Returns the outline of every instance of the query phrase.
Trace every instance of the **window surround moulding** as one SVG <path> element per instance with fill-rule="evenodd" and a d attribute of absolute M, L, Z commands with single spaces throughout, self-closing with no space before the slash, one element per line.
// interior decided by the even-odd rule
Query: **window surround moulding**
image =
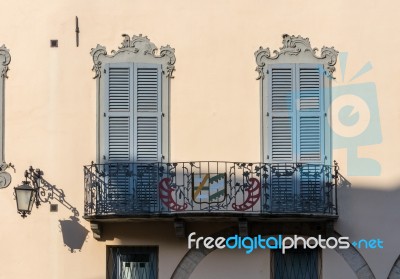
<path fill-rule="evenodd" d="M 174 65 L 176 61 L 175 54 L 175 50 L 168 45 L 166 46 L 161 46 L 159 55 L 155 54 L 158 49 L 147 37 L 139 33 L 139 36 L 133 35 L 131 39 L 128 34 L 122 34 L 123 40 L 117 51 L 113 50 L 111 52 L 112 55 L 107 55 L 106 47 L 99 44 L 91 50 L 91 54 L 94 64 L 92 69 L 95 73 L 94 79 L 101 77 L 102 66 L 106 63 L 130 62 L 145 63 L 155 63 L 163 65 L 163 74 L 169 78 L 173 78 L 172 74 L 175 69 Z"/>
<path fill-rule="evenodd" d="M 298 36 L 283 34 L 282 37 L 283 38 L 282 42 L 283 46 L 279 48 L 281 50 L 274 50 L 271 55 L 270 49 L 261 47 L 255 52 L 255 56 L 257 65 L 256 71 L 258 71 L 259 75 L 257 79 L 264 79 L 266 72 L 266 64 L 279 63 L 316 63 L 323 64 L 327 72 L 325 73 L 328 77 L 333 78 L 333 74 L 335 70 L 335 65 L 337 61 L 337 57 L 339 52 L 334 49 L 334 47 L 327 47 L 323 46 L 319 57 L 317 54 L 318 48 L 312 48 L 309 39 Z"/>
<path fill-rule="evenodd" d="M 12 167 L 12 165 L 5 162 L 4 157 L 4 128 L 5 124 L 4 120 L 5 112 L 4 98 L 5 94 L 5 79 L 8 78 L 7 73 L 9 69 L 8 65 L 9 65 L 11 61 L 11 57 L 8 49 L 3 44 L 0 48 L 0 63 L 1 61 L 0 68 L 0 118 L 1 116 L 0 125 L 0 131 L 1 135 L 0 136 L 1 143 L 0 144 L 0 189 L 8 186 L 11 182 L 11 175 L 5 171 L 8 167 Z"/>

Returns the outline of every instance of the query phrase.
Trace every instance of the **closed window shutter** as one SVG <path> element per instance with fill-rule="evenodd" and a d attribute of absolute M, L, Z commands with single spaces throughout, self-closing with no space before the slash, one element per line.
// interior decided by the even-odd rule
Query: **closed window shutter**
<path fill-rule="evenodd" d="M 105 139 L 106 155 L 106 161 L 111 162 L 128 162 L 133 158 L 132 147 L 132 138 L 131 134 L 132 128 L 132 98 L 131 94 L 132 90 L 132 77 L 133 67 L 127 64 L 111 64 L 106 66 L 106 89 L 106 96 L 105 111 L 106 125 L 105 129 L 106 134 Z"/>
<path fill-rule="evenodd" d="M 323 76 L 322 67 L 319 65 L 307 64 L 299 64 L 296 69 L 297 75 L 298 108 L 297 119 L 298 124 L 297 125 L 298 130 L 297 135 L 297 147 L 298 151 L 297 158 L 297 162 L 323 163 L 324 158 L 323 154 L 324 130 L 323 90 Z"/>
<path fill-rule="evenodd" d="M 269 103 L 269 124 L 270 130 L 269 136 L 270 160 L 273 164 L 271 176 L 272 188 L 271 206 L 274 211 L 284 212 L 292 209 L 294 200 L 294 189 L 295 179 L 293 172 L 292 164 L 295 159 L 296 150 L 295 137 L 296 118 L 295 95 L 295 68 L 294 64 L 280 64 L 269 67 L 269 84 L 270 88 Z"/>
<path fill-rule="evenodd" d="M 133 103 L 131 91 L 133 93 L 133 64 L 119 64 L 107 64 L 105 68 L 105 87 L 106 89 L 104 109 L 104 127 L 105 136 L 104 157 L 107 164 L 107 172 L 111 175 L 108 181 L 107 194 L 109 210 L 116 213 L 131 204 L 132 178 L 126 174 L 131 170 L 129 163 L 133 157 L 133 139 L 132 135 L 133 123 Z"/>
<path fill-rule="evenodd" d="M 137 162 L 157 162 L 161 160 L 161 93 L 161 65 L 143 64 L 135 64 L 135 84 L 134 88 L 135 92 L 135 113 L 134 115 L 136 127 L 136 135 L 135 139 L 136 159 Z"/>
<path fill-rule="evenodd" d="M 269 113 L 267 122 L 269 126 L 269 146 L 270 161 L 279 163 L 286 162 L 301 163 L 323 163 L 325 158 L 324 154 L 325 114 L 323 100 L 323 70 L 321 65 L 313 64 L 279 64 L 270 66 L 269 71 Z"/>
<path fill-rule="evenodd" d="M 298 108 L 297 119 L 298 124 L 297 141 L 298 150 L 297 158 L 297 162 L 306 163 L 299 171 L 300 181 L 299 185 L 301 208 L 308 211 L 321 211 L 321 200 L 323 197 L 323 193 L 324 169 L 323 163 L 325 158 L 324 153 L 324 137 L 325 133 L 324 120 L 325 114 L 323 100 L 323 70 L 322 65 L 312 64 L 298 64 L 296 69 L 297 75 Z"/>
<path fill-rule="evenodd" d="M 161 161 L 161 123 L 162 119 L 161 104 L 161 66 L 152 64 L 134 64 L 135 74 L 134 99 L 135 107 L 134 117 L 136 126 L 135 144 L 135 157 L 138 164 L 136 169 L 137 175 L 136 192 L 138 200 L 138 205 L 141 211 L 147 210 L 152 211 L 157 209 L 157 201 L 158 165 L 153 163 Z"/>
<path fill-rule="evenodd" d="M 270 161 L 273 167 L 271 175 L 272 183 L 272 209 L 282 211 L 304 210 L 315 211 L 319 210 L 320 202 L 322 195 L 324 176 L 324 168 L 323 164 L 325 159 L 324 149 L 325 121 L 323 82 L 323 70 L 322 65 L 314 64 L 278 64 L 269 66 L 269 115 L 267 115 L 269 128 L 269 147 Z M 297 163 L 307 163 L 299 168 Z"/>
<path fill-rule="evenodd" d="M 295 71 L 294 65 L 288 64 L 281 64 L 279 65 L 275 65 L 269 69 L 270 71 L 269 78 L 270 94 L 269 109 L 270 115 L 268 117 L 270 129 L 270 144 L 269 144 L 271 160 L 273 162 L 293 162 L 295 152 L 294 135 L 295 119 L 294 91 L 295 79 L 294 81 Z"/>

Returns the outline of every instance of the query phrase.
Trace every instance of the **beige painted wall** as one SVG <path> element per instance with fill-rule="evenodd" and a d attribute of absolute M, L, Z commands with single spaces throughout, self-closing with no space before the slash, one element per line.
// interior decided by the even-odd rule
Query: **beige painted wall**
<path fill-rule="evenodd" d="M 43 169 L 46 179 L 65 191 L 66 199 L 83 214 L 83 166 L 95 159 L 95 87 L 89 50 L 99 43 L 107 47 L 109 53 L 120 45 L 122 33 L 147 35 L 158 46 L 169 44 L 175 48 L 177 57 L 175 78 L 172 82 L 171 99 L 171 153 L 173 161 L 205 160 L 258 161 L 260 157 L 259 114 L 259 83 L 256 79 L 254 52 L 260 45 L 276 49 L 281 46 L 281 35 L 285 33 L 309 37 L 313 47 L 331 46 L 349 53 L 347 72 L 350 76 L 358 71 L 369 60 L 374 68 L 354 82 L 375 82 L 377 89 L 383 139 L 382 144 L 360 148 L 360 154 L 378 160 L 383 171 L 379 177 L 346 177 L 346 150 L 334 150 L 334 158 L 340 163 L 343 175 L 352 183 L 352 189 L 343 189 L 339 201 L 341 215 L 336 227 L 340 234 L 354 238 L 377 237 L 385 238 L 385 249 L 381 251 L 361 251 L 378 278 L 386 278 L 391 265 L 400 253 L 400 244 L 395 238 L 400 232 L 398 193 L 400 178 L 398 159 L 400 152 L 398 127 L 400 123 L 398 69 L 400 58 L 396 53 L 400 40 L 395 34 L 399 7 L 398 1 L 338 1 L 332 2 L 310 1 L 189 1 L 70 1 L 3 1 L 0 34 L 0 41 L 10 49 L 12 60 L 6 87 L 6 110 L 5 157 L 8 162 L 14 163 L 17 169 L 11 186 L 0 191 L 0 246 L 1 278 L 86 278 L 103 278 L 105 273 L 105 245 L 119 243 L 138 243 L 141 238 L 145 244 L 159 244 L 161 256 L 168 253 L 168 260 L 160 263 L 161 278 L 168 278 L 186 249 L 169 231 L 168 240 L 162 237 L 151 239 L 146 231 L 137 234 L 138 240 L 96 242 L 90 234 L 80 252 L 70 253 L 63 244 L 58 220 L 69 218 L 70 212 L 60 206 L 59 213 L 49 213 L 48 205 L 43 205 L 24 221 L 17 215 L 13 198 L 13 188 L 22 180 L 24 170 L 31 165 Z M 267 267 L 259 267 L 264 260 L 259 257 L 254 261 L 245 258 L 256 267 L 261 277 L 268 273 Z M 75 15 L 80 18 L 80 47 L 75 46 Z M 218 255 L 214 254 L 198 267 L 204 270 Z M 59 39 L 59 48 L 49 48 L 49 39 Z M 324 257 L 328 262 L 338 256 L 328 252 Z M 239 261 L 240 255 L 233 254 L 228 257 Z M 81 219 L 82 224 L 89 230 L 89 224 Z M 201 278 L 199 271 L 195 271 L 194 278 Z M 345 265 L 337 259 L 338 268 Z M 119 233 L 120 226 L 115 226 L 115 233 Z M 158 228 L 148 229 L 156 234 Z M 344 266 L 344 275 L 349 273 Z"/>

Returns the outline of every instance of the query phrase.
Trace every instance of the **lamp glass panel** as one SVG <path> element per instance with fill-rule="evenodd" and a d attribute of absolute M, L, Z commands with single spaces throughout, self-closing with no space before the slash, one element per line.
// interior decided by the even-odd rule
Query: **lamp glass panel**
<path fill-rule="evenodd" d="M 31 211 L 34 201 L 34 189 L 30 188 L 31 189 L 20 189 L 16 188 L 15 191 L 16 193 L 17 207 L 19 211 Z"/>

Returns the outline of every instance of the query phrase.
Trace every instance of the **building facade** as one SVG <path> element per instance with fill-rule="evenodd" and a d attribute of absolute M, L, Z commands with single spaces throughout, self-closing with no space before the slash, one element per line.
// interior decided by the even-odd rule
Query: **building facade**
<path fill-rule="evenodd" d="M 396 67 L 386 68 L 399 59 L 393 50 L 399 39 L 388 32 L 395 24 L 397 3 L 321 3 L 284 1 L 279 3 L 211 1 L 185 3 L 181 1 L 155 2 L 129 1 L 103 2 L 48 1 L 15 3 L 8 1 L 4 6 L 0 43 L 1 72 L 0 85 L 1 146 L 0 203 L 3 224 L 0 232 L 2 248 L 0 278 L 289 278 L 400 278 L 400 245 L 396 238 L 400 234 L 399 176 L 397 166 L 399 135 L 395 126 L 400 120 L 396 99 L 398 88 Z M 15 188 L 19 185 L 26 201 L 36 202 L 31 210 L 17 210 Z M 278 245 L 283 238 L 288 246 L 286 250 Z M 36 187 L 37 191 L 30 197 L 30 187 Z"/>

